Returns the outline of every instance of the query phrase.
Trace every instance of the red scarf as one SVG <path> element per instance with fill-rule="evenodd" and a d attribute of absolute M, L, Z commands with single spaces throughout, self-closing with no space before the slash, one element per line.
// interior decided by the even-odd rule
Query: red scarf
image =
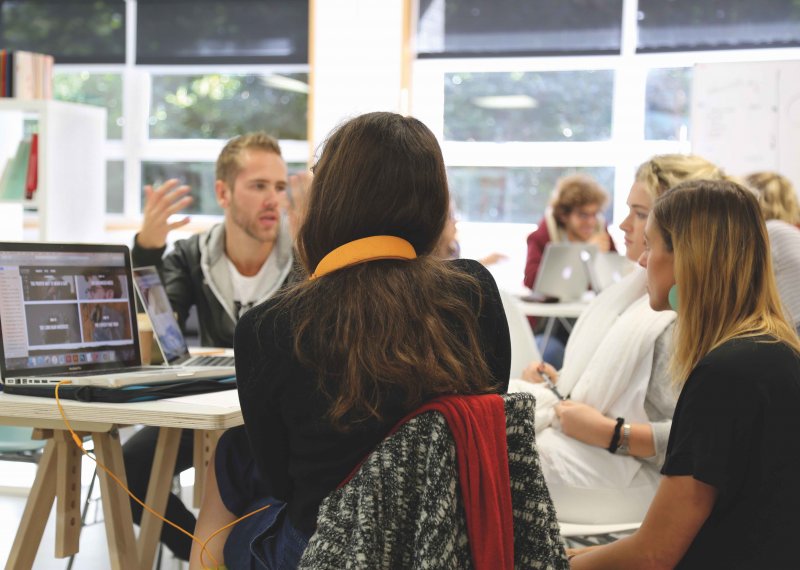
<path fill-rule="evenodd" d="M 466 517 L 466 523 L 473 564 L 476 570 L 511 570 L 514 566 L 513 539 L 513 523 L 504 402 L 499 395 L 464 396 L 447 395 L 431 400 L 398 422 L 386 436 L 391 435 L 410 419 L 422 413 L 435 410 L 444 416 L 455 442 L 460 485 Z M 345 485 L 360 466 L 339 486 Z"/>

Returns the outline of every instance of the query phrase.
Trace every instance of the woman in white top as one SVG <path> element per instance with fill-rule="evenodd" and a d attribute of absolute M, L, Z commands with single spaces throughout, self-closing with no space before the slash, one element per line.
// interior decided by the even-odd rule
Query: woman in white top
<path fill-rule="evenodd" d="M 656 490 L 676 401 L 667 370 L 675 314 L 670 311 L 658 313 L 650 308 L 646 294 L 644 271 L 637 267 L 619 283 L 606 289 L 589 305 L 576 324 L 567 345 L 563 368 L 559 372 L 544 362 L 532 362 L 523 375 L 526 381 L 512 381 L 509 390 L 533 391 L 537 396 L 537 443 L 545 476 L 560 520 L 576 523 L 609 523 L 641 520 Z M 723 179 L 722 171 L 698 156 L 658 155 L 639 167 L 628 198 L 629 214 L 620 225 L 625 234 L 626 256 L 635 262 L 644 250 L 644 226 L 655 198 L 685 179 Z M 561 401 L 545 386 L 542 372 L 554 381 L 557 389 L 567 400 Z"/>

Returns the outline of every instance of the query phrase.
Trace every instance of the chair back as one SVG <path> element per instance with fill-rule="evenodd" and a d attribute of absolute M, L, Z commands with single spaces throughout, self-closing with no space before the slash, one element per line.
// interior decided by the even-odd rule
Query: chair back
<path fill-rule="evenodd" d="M 501 289 L 500 294 L 508 324 L 511 344 L 511 357 L 510 378 L 521 378 L 523 370 L 533 361 L 541 361 L 542 359 L 529 322 L 519 305 L 515 296 Z"/>
<path fill-rule="evenodd" d="M 455 444 L 442 414 L 429 412 L 416 416 L 380 444 L 366 460 L 349 482 L 329 495 L 320 506 L 317 528 L 300 562 L 300 569 L 369 568 L 473 568 L 457 468 Z M 504 395 L 514 529 L 502 529 L 514 536 L 514 568 L 569 568 L 565 555 L 554 510 L 542 475 L 534 437 L 534 398 L 528 394 Z"/>

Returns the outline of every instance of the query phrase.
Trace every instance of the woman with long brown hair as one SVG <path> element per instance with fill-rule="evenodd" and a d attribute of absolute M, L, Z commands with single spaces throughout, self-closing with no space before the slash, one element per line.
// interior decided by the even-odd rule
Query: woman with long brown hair
<path fill-rule="evenodd" d="M 508 329 L 497 288 L 490 274 L 479 263 L 468 260 L 442 261 L 432 254 L 447 219 L 450 200 L 441 152 L 433 134 L 419 120 L 390 113 L 372 113 L 347 121 L 330 136 L 317 164 L 296 246 L 305 277 L 276 298 L 246 313 L 237 325 L 235 343 L 238 390 L 249 443 L 233 430 L 219 442 L 196 532 L 201 538 L 255 508 L 271 506 L 211 541 L 209 551 L 229 568 L 247 566 L 255 558 L 269 568 L 294 567 L 315 527 L 319 504 L 383 438 L 393 424 L 426 401 L 443 394 L 505 393 L 509 377 L 510 353 Z M 192 565 L 199 568 L 199 547 L 194 547 Z"/>
<path fill-rule="evenodd" d="M 798 528 L 797 509 L 800 504 L 800 414 L 800 341 L 782 311 L 773 274 L 767 232 L 754 194 L 734 182 L 702 180 L 682 183 L 658 198 L 645 228 L 647 247 L 639 262 L 646 268 L 649 300 L 654 310 L 677 310 L 677 321 L 671 371 L 681 392 L 673 420 L 660 485 L 639 531 L 610 545 L 573 553 L 572 568 L 800 568 L 800 555 L 794 545 Z"/>

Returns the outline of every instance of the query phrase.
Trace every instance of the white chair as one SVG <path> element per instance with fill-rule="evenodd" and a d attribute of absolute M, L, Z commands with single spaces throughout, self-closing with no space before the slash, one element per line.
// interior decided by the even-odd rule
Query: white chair
<path fill-rule="evenodd" d="M 542 359 L 528 320 L 522 311 L 515 296 L 501 289 L 500 294 L 508 323 L 511 342 L 511 378 L 521 378 L 523 370 L 533 361 Z"/>
<path fill-rule="evenodd" d="M 46 440 L 36 440 L 32 439 L 32 429 L 28 428 L 5 426 L 0 426 L 0 460 L 7 461 L 18 461 L 34 463 L 38 463 L 42 449 L 46 443 Z"/>

